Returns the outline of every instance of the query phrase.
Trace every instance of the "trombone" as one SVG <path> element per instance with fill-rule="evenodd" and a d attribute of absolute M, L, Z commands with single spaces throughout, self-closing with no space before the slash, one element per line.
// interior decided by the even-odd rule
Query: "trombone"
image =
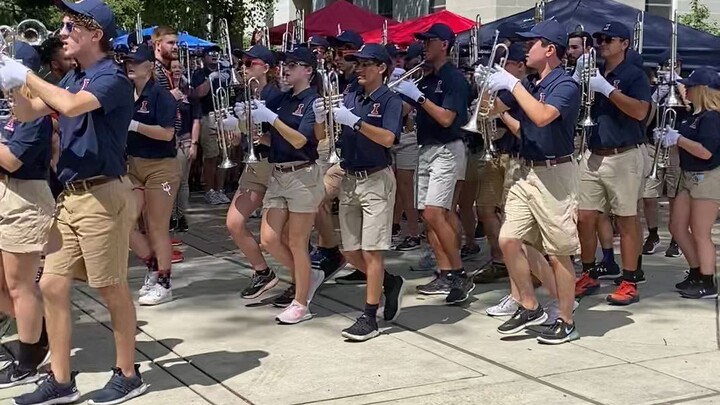
<path fill-rule="evenodd" d="M 659 169 L 667 168 L 669 166 L 670 156 L 670 148 L 666 147 L 662 145 L 669 128 L 674 128 L 676 122 L 677 114 L 675 110 L 671 108 L 666 108 L 662 116 L 662 120 L 657 128 L 661 131 L 656 142 L 656 147 L 653 159 L 653 163 L 651 172 L 648 178 L 654 180 L 659 180 Z"/>
<path fill-rule="evenodd" d="M 636 22 L 634 26 L 633 39 L 633 48 L 638 54 L 642 54 L 643 50 L 644 36 L 644 11 L 640 11 L 637 16 Z"/>
<path fill-rule="evenodd" d="M 672 23 L 671 50 L 671 57 L 666 71 L 659 69 L 658 74 L 664 76 L 665 73 L 669 73 L 669 92 L 664 104 L 664 106 L 669 108 L 680 107 L 685 107 L 685 105 L 679 96 L 677 90 L 677 75 L 676 71 L 678 66 L 677 59 L 678 17 L 678 11 L 674 10 Z"/>
<path fill-rule="evenodd" d="M 253 102 L 260 100 L 259 94 L 260 86 L 258 79 L 251 77 L 245 81 L 245 97 L 246 109 L 245 124 L 247 132 L 248 154 L 243 163 L 250 164 L 258 163 L 260 161 L 255 152 L 255 135 L 261 136 L 262 132 L 262 124 L 257 124 L 253 121 L 251 112 L 253 107 Z"/>
<path fill-rule="evenodd" d="M 475 25 L 471 29 L 469 33 L 469 57 L 470 61 L 469 65 L 474 66 L 479 60 L 479 29 L 481 25 L 481 17 L 478 13 L 475 18 Z"/>
<path fill-rule="evenodd" d="M 336 164 L 341 160 L 336 148 L 336 143 L 341 134 L 342 128 L 340 124 L 335 122 L 334 117 L 334 108 L 338 108 L 343 96 L 340 91 L 339 76 L 335 70 L 327 70 L 324 59 L 320 59 L 317 72 L 322 81 L 323 91 L 322 98 L 326 108 L 327 112 L 325 131 L 329 144 L 329 154 L 326 162 L 329 164 Z"/>
<path fill-rule="evenodd" d="M 535 9 L 534 20 L 536 24 L 545 20 L 546 2 L 546 0 L 540 0 L 536 2 Z"/>

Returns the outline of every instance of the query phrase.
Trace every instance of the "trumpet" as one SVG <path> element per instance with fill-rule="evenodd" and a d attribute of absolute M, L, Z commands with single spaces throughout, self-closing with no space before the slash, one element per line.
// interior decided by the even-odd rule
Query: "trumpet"
<path fill-rule="evenodd" d="M 397 79 L 387 84 L 388 88 L 392 89 L 402 82 L 410 78 L 413 78 L 413 82 L 416 84 L 420 82 L 424 77 L 424 61 L 421 61 L 418 65 L 407 71 Z M 420 73 L 419 77 L 414 77 L 419 71 Z"/>
<path fill-rule="evenodd" d="M 640 11 L 637 16 L 636 22 L 634 26 L 633 39 L 633 48 L 638 54 L 642 54 L 643 50 L 644 36 L 644 11 Z"/>
<path fill-rule="evenodd" d="M 382 45 L 387 45 L 388 43 L 388 25 L 387 20 L 385 20 L 383 21 L 382 32 L 382 37 L 381 41 Z"/>
<path fill-rule="evenodd" d="M 653 163 L 651 172 L 648 178 L 654 180 L 659 180 L 658 174 L 659 170 L 669 166 L 670 154 L 670 148 L 661 146 L 669 128 L 674 128 L 676 122 L 677 114 L 675 110 L 671 108 L 666 108 L 662 116 L 662 120 L 657 128 L 660 130 L 660 134 L 657 139 L 655 153 L 653 157 Z"/>
<path fill-rule="evenodd" d="M 222 160 L 218 167 L 224 169 L 229 169 L 238 165 L 234 162 L 230 158 L 231 139 L 230 138 L 232 132 L 238 130 L 237 125 L 233 127 L 226 127 L 226 121 L 230 116 L 230 98 L 227 90 L 221 86 L 215 90 L 211 80 L 210 83 L 212 97 L 213 111 L 209 113 L 210 125 L 215 127 L 218 137 L 218 141 L 222 155 Z M 247 114 L 250 115 L 250 110 Z"/>
<path fill-rule="evenodd" d="M 479 61 L 479 39 L 478 41 L 479 33 L 479 29 L 481 25 L 481 18 L 480 14 L 477 14 L 475 20 L 475 25 L 470 29 L 469 36 L 469 57 L 470 61 L 469 65 L 472 66 Z"/>
<path fill-rule="evenodd" d="M 254 123 L 251 112 L 253 106 L 253 102 L 259 100 L 259 93 L 260 83 L 256 78 L 251 77 L 245 81 L 244 91 L 245 90 L 246 109 L 245 124 L 247 132 L 248 154 L 243 163 L 250 164 L 258 163 L 259 159 L 255 152 L 255 135 L 260 136 L 262 133 L 262 125 Z"/>
<path fill-rule="evenodd" d="M 323 93 L 322 97 L 326 107 L 327 113 L 325 131 L 329 144 L 329 154 L 326 162 L 329 164 L 336 164 L 341 160 L 336 148 L 336 142 L 340 137 L 342 129 L 340 124 L 334 121 L 334 108 L 338 108 L 343 96 L 340 91 L 339 76 L 335 70 L 328 71 L 325 66 L 324 60 L 319 60 L 320 64 L 318 70 L 318 74 L 321 79 L 323 88 Z"/>
<path fill-rule="evenodd" d="M 685 107 L 685 104 L 680 97 L 677 91 L 677 74 L 676 70 L 678 65 L 677 60 L 678 49 L 677 45 L 678 31 L 678 13 L 676 9 L 673 15 L 671 41 L 671 56 L 667 70 L 660 68 L 658 70 L 658 78 L 669 74 L 669 92 L 664 104 L 665 107 L 673 108 L 674 107 Z"/>

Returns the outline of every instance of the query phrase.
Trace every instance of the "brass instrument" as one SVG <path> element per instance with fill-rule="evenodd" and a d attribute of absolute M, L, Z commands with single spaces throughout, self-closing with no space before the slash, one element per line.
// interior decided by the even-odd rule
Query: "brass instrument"
<path fill-rule="evenodd" d="M 247 132 L 248 154 L 242 163 L 251 164 L 257 163 L 260 161 L 255 152 L 255 137 L 257 134 L 258 137 L 262 135 L 262 125 L 254 123 L 251 112 L 253 107 L 253 103 L 260 100 L 259 94 L 260 84 L 256 78 L 250 77 L 245 82 L 244 90 L 245 90 L 246 109 L 245 124 Z"/>
<path fill-rule="evenodd" d="M 235 69 L 233 68 L 232 51 L 232 47 L 230 39 L 229 28 L 228 24 L 226 19 L 220 19 L 219 24 L 221 49 L 222 49 L 223 55 L 222 57 L 229 61 L 230 67 L 230 83 L 231 89 L 239 86 L 242 84 L 238 78 Z"/>
<path fill-rule="evenodd" d="M 384 20 L 382 28 L 382 35 L 381 44 L 383 45 L 387 45 L 388 43 L 388 25 L 387 20 Z"/>
<path fill-rule="evenodd" d="M 294 35 L 295 46 L 296 46 L 305 42 L 305 10 L 296 10 L 296 18 L 294 26 L 295 28 L 295 37 Z"/>
<path fill-rule="evenodd" d="M 335 70 L 328 70 L 325 65 L 325 61 L 321 58 L 317 72 L 322 82 L 323 90 L 322 98 L 326 108 L 327 113 L 325 129 L 326 139 L 328 139 L 329 151 L 328 157 L 326 162 L 329 164 L 336 164 L 341 160 L 336 148 L 336 143 L 340 136 L 342 129 L 340 124 L 335 122 L 334 117 L 334 109 L 338 108 L 343 96 L 340 90 L 339 77 Z"/>
<path fill-rule="evenodd" d="M 225 121 L 230 115 L 230 97 L 227 89 L 221 86 L 215 89 L 211 80 L 210 82 L 213 110 L 209 115 L 210 123 L 211 127 L 215 127 L 222 156 L 222 160 L 218 167 L 224 169 L 229 169 L 238 165 L 230 159 L 231 138 L 230 140 L 231 132 L 239 130 L 237 128 L 226 128 Z M 247 114 L 250 115 L 250 110 Z"/>
<path fill-rule="evenodd" d="M 461 128 L 470 132 L 481 134 L 485 146 L 483 155 L 481 159 L 487 162 L 495 159 L 496 151 L 493 141 L 493 137 L 496 130 L 496 117 L 489 117 L 494 108 L 497 92 L 490 92 L 488 87 L 489 83 L 489 75 L 499 50 L 504 51 L 504 55 L 495 66 L 504 69 L 509 51 L 508 46 L 499 42 L 500 31 L 496 29 L 493 47 L 488 62 L 487 68 L 488 72 L 481 78 L 481 82 L 475 84 L 479 87 L 475 108 L 468 123 Z"/>
<path fill-rule="evenodd" d="M 685 104 L 679 96 L 677 89 L 677 66 L 678 68 L 677 58 L 678 16 L 677 10 L 673 12 L 671 44 L 671 56 L 667 70 L 660 68 L 658 70 L 658 79 L 667 74 L 669 75 L 669 92 L 664 104 L 664 106 L 669 108 L 680 107 L 685 107 Z"/>
<path fill-rule="evenodd" d="M 263 34 L 262 39 L 262 43 L 265 47 L 270 48 L 270 38 L 269 27 L 265 26 L 261 29 Z"/>
<path fill-rule="evenodd" d="M 643 50 L 644 36 L 644 11 L 640 11 L 637 16 L 636 22 L 634 26 L 633 39 L 633 48 L 638 54 L 642 54 Z"/>
<path fill-rule="evenodd" d="M 595 98 L 594 93 L 590 89 L 590 79 L 597 74 L 597 60 L 595 48 L 591 48 L 589 52 L 584 56 L 585 62 L 580 75 L 581 79 L 580 83 L 581 87 L 581 104 L 584 108 L 584 115 L 580 122 L 580 125 L 585 128 L 598 125 L 593 120 L 591 116 L 591 110 Z"/>
<path fill-rule="evenodd" d="M 659 169 L 665 168 L 669 166 L 670 154 L 670 148 L 666 147 L 662 145 L 669 128 L 674 128 L 675 126 L 677 115 L 676 111 L 672 108 L 666 108 L 662 116 L 662 120 L 657 128 L 661 131 L 656 141 L 656 146 L 651 173 L 648 178 L 653 180 L 657 180 L 659 179 L 658 175 Z"/>
<path fill-rule="evenodd" d="M 179 45 L 179 61 L 183 66 L 185 73 L 185 79 L 188 86 L 192 91 L 192 87 L 191 80 L 192 82 L 191 52 L 190 45 L 186 42 L 184 42 Z"/>
<path fill-rule="evenodd" d="M 456 43 L 451 50 L 451 62 L 457 67 L 461 66 L 460 65 L 460 44 Z"/>
<path fill-rule="evenodd" d="M 140 13 L 138 13 L 136 17 L 136 27 L 135 25 L 136 36 L 137 46 L 141 46 L 144 42 L 143 29 Z"/>
<path fill-rule="evenodd" d="M 413 83 L 417 84 L 423 79 L 424 75 L 424 61 L 421 61 L 418 65 L 407 71 L 396 80 L 387 84 L 388 88 L 392 89 L 403 81 L 408 79 L 413 78 Z M 420 72 L 420 77 L 413 77 L 419 72 Z"/>
<path fill-rule="evenodd" d="M 470 61 L 469 65 L 472 66 L 476 64 L 479 60 L 479 31 L 481 24 L 481 18 L 480 14 L 477 14 L 475 20 L 475 25 L 470 29 L 469 36 L 469 57 Z"/>
<path fill-rule="evenodd" d="M 538 0 L 540 1 L 536 2 L 535 9 L 534 20 L 536 24 L 545 20 L 546 2 L 546 0 Z"/>

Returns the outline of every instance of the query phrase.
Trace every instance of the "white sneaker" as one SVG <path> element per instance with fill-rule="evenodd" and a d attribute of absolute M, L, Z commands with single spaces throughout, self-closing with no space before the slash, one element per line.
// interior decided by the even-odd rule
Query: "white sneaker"
<path fill-rule="evenodd" d="M 310 287 L 308 293 L 308 307 L 312 300 L 317 290 L 322 284 L 324 280 L 324 272 L 320 270 L 315 269 L 311 269 L 310 280 Z"/>
<path fill-rule="evenodd" d="M 291 304 L 275 318 L 277 321 L 283 324 L 296 324 L 301 322 L 312 318 L 312 315 L 309 310 L 307 306 L 304 306 L 297 302 L 298 301 L 293 300 Z"/>
<path fill-rule="evenodd" d="M 157 305 L 168 302 L 172 301 L 172 290 L 165 288 L 159 284 L 155 284 L 147 293 L 139 298 L 139 304 L 143 306 L 152 306 Z"/>
<path fill-rule="evenodd" d="M 145 278 L 144 285 L 140 288 L 139 292 L 139 296 L 141 297 L 147 294 L 157 283 L 158 276 L 158 272 L 147 272 Z"/>
<path fill-rule="evenodd" d="M 490 316 L 510 316 L 514 314 L 517 310 L 519 306 L 518 302 L 510 295 L 506 295 L 506 296 L 502 298 L 498 304 L 486 309 L 486 313 Z"/>

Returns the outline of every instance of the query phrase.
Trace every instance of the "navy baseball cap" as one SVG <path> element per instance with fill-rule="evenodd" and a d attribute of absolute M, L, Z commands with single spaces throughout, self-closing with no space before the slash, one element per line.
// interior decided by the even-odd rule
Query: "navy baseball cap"
<path fill-rule="evenodd" d="M 604 27 L 599 31 L 594 33 L 593 36 L 595 38 L 602 36 L 612 37 L 616 37 L 629 40 L 632 38 L 629 28 L 623 24 L 619 22 L 615 21 L 616 22 L 610 22 L 604 25 Z"/>
<path fill-rule="evenodd" d="M 364 42 L 363 38 L 359 34 L 355 32 L 346 30 L 339 35 L 334 37 L 327 38 L 330 44 L 335 45 L 333 46 L 352 45 L 356 50 L 363 46 Z"/>
<path fill-rule="evenodd" d="M 386 44 L 384 47 L 388 54 L 391 58 L 395 58 L 399 56 L 401 52 L 397 45 L 395 44 Z"/>
<path fill-rule="evenodd" d="M 133 63 L 151 62 L 155 60 L 154 52 L 151 48 L 146 45 L 139 45 L 135 51 L 128 54 L 123 57 L 123 61 L 129 61 Z"/>
<path fill-rule="evenodd" d="M 391 57 L 387 51 L 385 46 L 378 44 L 365 44 L 356 52 L 350 55 L 345 56 L 345 59 L 349 61 L 366 60 L 376 60 L 385 63 L 389 68 L 392 64 Z"/>
<path fill-rule="evenodd" d="M 422 40 L 435 39 L 439 39 L 443 41 L 448 41 L 451 47 L 454 43 L 455 39 L 455 35 L 451 28 L 447 25 L 442 23 L 434 23 L 426 32 L 420 33 L 415 33 L 414 36 L 418 39 Z"/>
<path fill-rule="evenodd" d="M 281 54 L 282 58 L 285 63 L 297 62 L 309 65 L 313 68 L 315 68 L 317 63 L 317 56 L 309 48 L 303 47 L 299 47 L 291 51 Z"/>
<path fill-rule="evenodd" d="M 80 0 L 76 2 L 66 0 L 62 0 L 59 6 L 62 10 L 70 12 L 72 14 L 82 15 L 90 18 L 97 22 L 101 28 L 106 39 L 111 40 L 115 37 L 117 33 L 114 13 L 106 3 L 101 0 Z"/>
<path fill-rule="evenodd" d="M 406 60 L 410 60 L 418 57 L 422 55 L 424 50 L 424 46 L 423 44 L 418 42 L 414 42 L 409 46 L 406 54 L 405 57 Z"/>
<path fill-rule="evenodd" d="M 551 42 L 566 49 L 568 40 L 568 35 L 566 30 L 557 20 L 545 20 L 535 25 L 530 31 L 516 33 L 521 37 L 527 39 L 544 39 Z"/>
<path fill-rule="evenodd" d="M 687 87 L 702 86 L 707 86 L 716 90 L 720 90 L 720 75 L 716 69 L 709 67 L 702 67 L 704 68 L 699 68 L 693 71 L 687 78 L 681 79 L 677 81 Z"/>
<path fill-rule="evenodd" d="M 261 60 L 272 67 L 275 63 L 275 57 L 272 51 L 271 51 L 265 46 L 260 44 L 256 44 L 246 51 L 239 50 L 238 54 L 242 57 L 247 57 L 253 59 L 257 59 Z"/>
<path fill-rule="evenodd" d="M 521 62 L 525 62 L 526 58 L 526 53 L 524 44 L 520 42 L 517 42 L 510 45 L 509 50 L 507 57 L 507 61 Z"/>
<path fill-rule="evenodd" d="M 319 35 L 315 35 L 310 37 L 308 42 L 308 46 L 313 47 L 318 47 L 329 48 L 330 44 L 327 39 L 323 36 Z"/>
<path fill-rule="evenodd" d="M 24 42 L 20 41 L 14 41 L 15 54 L 15 58 L 21 61 L 23 65 L 24 65 L 34 71 L 38 71 L 41 66 L 41 59 L 39 54 L 34 47 Z"/>

